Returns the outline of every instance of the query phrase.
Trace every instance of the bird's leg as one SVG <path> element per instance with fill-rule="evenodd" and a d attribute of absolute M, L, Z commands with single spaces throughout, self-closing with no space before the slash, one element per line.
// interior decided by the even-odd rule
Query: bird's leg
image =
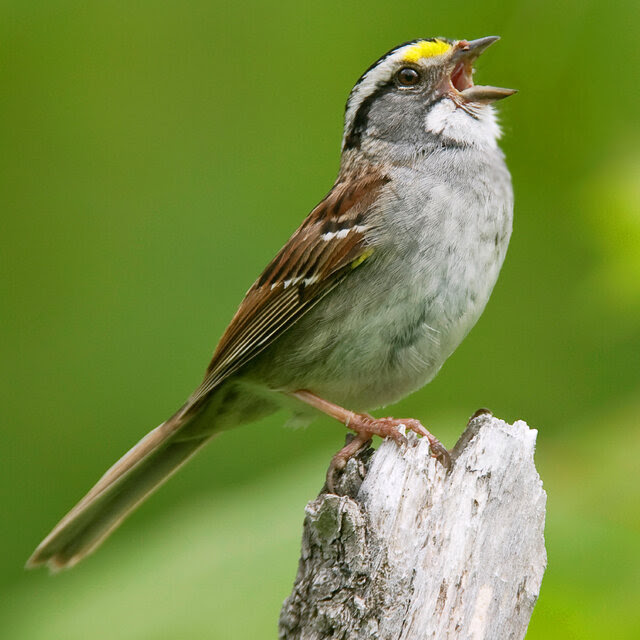
<path fill-rule="evenodd" d="M 427 438 L 430 445 L 432 457 L 436 458 L 446 467 L 450 467 L 450 456 L 448 450 L 416 419 L 375 418 L 367 414 L 352 412 L 320 397 L 307 390 L 297 390 L 290 395 L 341 422 L 348 428 L 356 432 L 356 437 L 335 455 L 331 463 L 328 476 L 335 471 L 343 469 L 348 459 L 354 455 L 363 446 L 370 441 L 372 435 L 392 438 L 399 444 L 407 443 L 405 437 L 399 432 L 398 427 L 402 425 L 419 435 Z"/>

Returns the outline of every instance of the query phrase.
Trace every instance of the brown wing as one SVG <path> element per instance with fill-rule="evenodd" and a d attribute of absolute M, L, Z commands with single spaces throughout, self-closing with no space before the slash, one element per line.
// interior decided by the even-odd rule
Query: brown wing
<path fill-rule="evenodd" d="M 389 181 L 385 176 L 371 173 L 357 180 L 337 183 L 327 197 L 315 208 L 250 289 L 220 341 L 202 383 L 190 398 L 190 403 L 196 402 L 263 350 L 290 327 L 356 267 L 372 254 L 372 249 L 367 246 L 364 235 L 369 223 L 369 215 L 381 189 Z"/>

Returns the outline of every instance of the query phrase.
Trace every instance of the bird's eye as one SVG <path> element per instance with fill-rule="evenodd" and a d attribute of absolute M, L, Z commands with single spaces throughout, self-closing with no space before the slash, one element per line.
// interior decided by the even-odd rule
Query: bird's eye
<path fill-rule="evenodd" d="M 398 83 L 403 86 L 413 86 L 417 84 L 420 78 L 419 73 L 414 69 L 410 67 L 401 68 L 397 73 L 396 78 Z"/>

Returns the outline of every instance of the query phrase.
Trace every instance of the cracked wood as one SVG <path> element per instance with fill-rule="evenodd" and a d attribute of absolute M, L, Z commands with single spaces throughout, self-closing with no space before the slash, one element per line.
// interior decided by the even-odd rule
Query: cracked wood
<path fill-rule="evenodd" d="M 533 461 L 536 432 L 520 421 L 510 425 L 486 413 L 473 418 L 453 451 L 453 465 L 449 473 L 430 456 L 427 442 L 409 434 L 410 445 L 401 449 L 393 442 L 383 442 L 375 453 L 371 449 L 350 460 L 334 494 L 324 493 L 307 505 L 299 567 L 293 590 L 283 605 L 280 620 L 281 640 L 403 640 L 522 639 L 538 596 L 546 562 L 543 532 L 546 496 Z"/>

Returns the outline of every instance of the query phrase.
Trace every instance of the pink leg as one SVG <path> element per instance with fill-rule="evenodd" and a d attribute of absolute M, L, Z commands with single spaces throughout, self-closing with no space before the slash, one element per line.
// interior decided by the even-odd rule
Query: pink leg
<path fill-rule="evenodd" d="M 419 435 L 423 436 L 428 439 L 433 457 L 438 459 L 446 467 L 450 467 L 450 456 L 448 450 L 416 419 L 396 419 L 389 417 L 377 419 L 367 414 L 356 413 L 343 408 L 320 397 L 307 390 L 300 390 L 289 394 L 294 397 L 341 422 L 351 429 L 356 432 L 357 436 L 334 456 L 327 477 L 335 471 L 343 469 L 347 461 L 351 457 L 363 446 L 371 440 L 371 436 L 390 437 L 400 444 L 407 441 L 398 430 L 398 426 L 402 425 Z"/>

